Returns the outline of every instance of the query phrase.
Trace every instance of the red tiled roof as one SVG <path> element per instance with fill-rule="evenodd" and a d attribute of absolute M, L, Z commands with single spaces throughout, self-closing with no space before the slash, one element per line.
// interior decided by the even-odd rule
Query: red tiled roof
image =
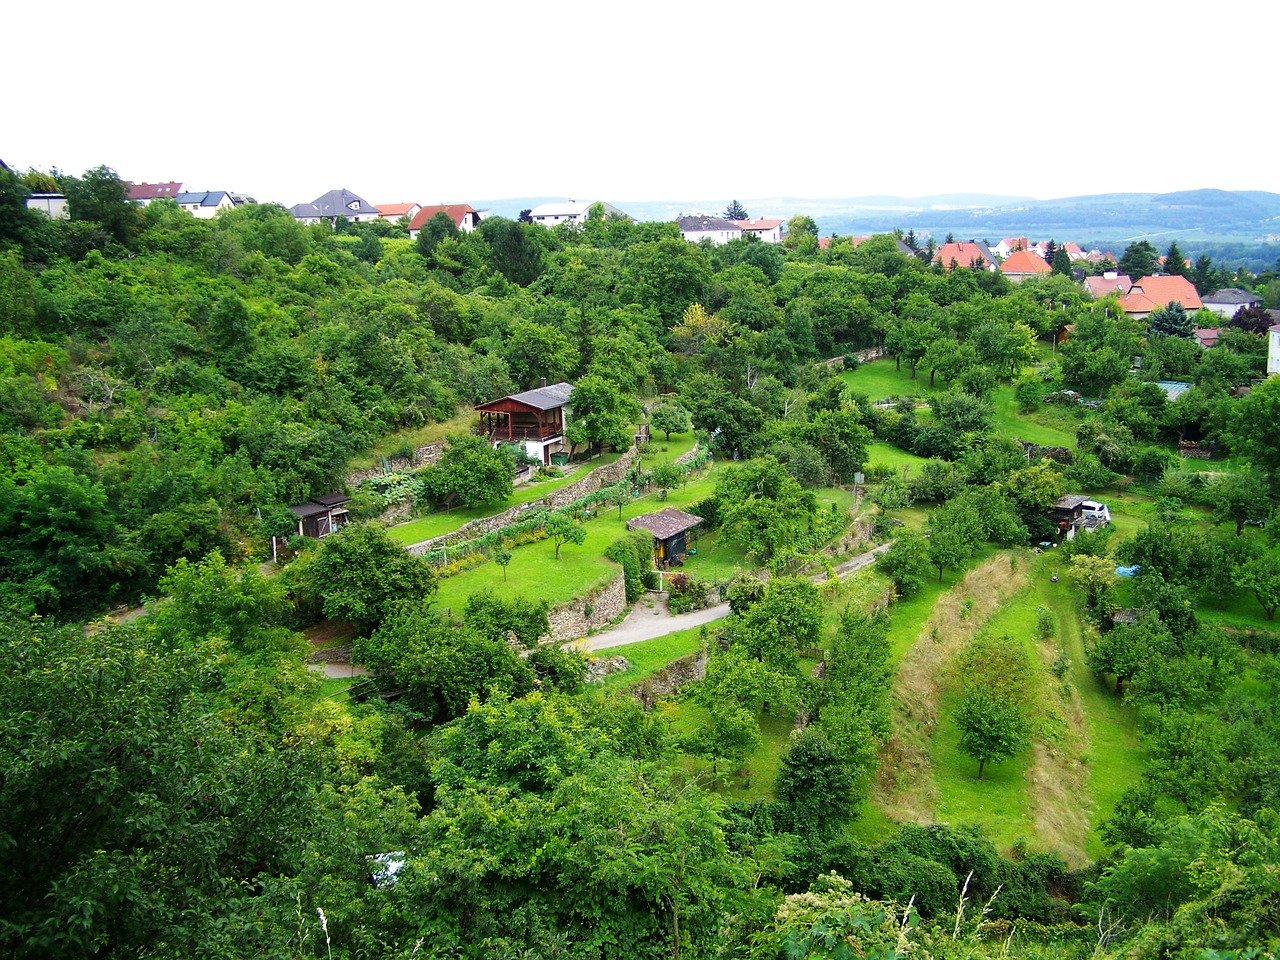
<path fill-rule="evenodd" d="M 1203 304 L 1193 285 L 1185 277 L 1173 275 L 1171 276 L 1152 276 L 1144 277 L 1134 283 L 1134 287 L 1141 287 L 1141 292 L 1157 306 L 1162 307 L 1174 301 L 1180 302 L 1187 311 L 1200 310 Z"/>
<path fill-rule="evenodd" d="M 382 216 L 387 217 L 399 217 L 407 215 L 417 204 L 413 202 L 401 203 L 379 204 L 377 208 Z"/>
<path fill-rule="evenodd" d="M 1121 298 L 1121 306 L 1126 314 L 1148 314 L 1164 305 L 1156 302 L 1136 288 Z"/>
<path fill-rule="evenodd" d="M 457 226 L 461 227 L 463 220 L 467 214 L 473 214 L 477 212 L 468 204 L 449 204 L 423 207 L 413 218 L 408 226 L 410 230 L 421 230 L 435 214 L 443 211 L 449 216 Z"/>
<path fill-rule="evenodd" d="M 1015 273 L 1020 274 L 1039 274 L 1048 273 L 1053 270 L 1042 258 L 1027 250 L 1014 251 L 1002 264 L 1001 269 L 1002 273 L 1007 274 Z"/>
<path fill-rule="evenodd" d="M 818 245 L 820 250 L 826 250 L 830 248 L 832 237 L 820 237 L 818 240 Z"/>
<path fill-rule="evenodd" d="M 1122 295 L 1127 293 L 1133 282 L 1128 275 L 1120 275 L 1113 278 L 1109 278 L 1101 276 L 1091 276 L 1085 278 L 1086 288 L 1095 299 L 1101 299 L 1114 292 L 1118 292 Z"/>
<path fill-rule="evenodd" d="M 129 183 L 129 199 L 136 201 L 164 198 L 171 198 L 184 191 L 182 182 L 166 182 L 164 183 Z"/>
<path fill-rule="evenodd" d="M 762 231 L 768 231 L 773 229 L 784 222 L 782 219 L 763 219 L 749 220 L 738 220 L 732 221 L 743 230 Z"/>
<path fill-rule="evenodd" d="M 934 261 L 940 263 L 945 270 L 950 270 L 953 260 L 958 267 L 968 267 L 972 264 L 979 261 L 984 265 L 989 265 L 987 259 L 976 244 L 971 242 L 954 242 L 942 244 L 935 255 Z"/>

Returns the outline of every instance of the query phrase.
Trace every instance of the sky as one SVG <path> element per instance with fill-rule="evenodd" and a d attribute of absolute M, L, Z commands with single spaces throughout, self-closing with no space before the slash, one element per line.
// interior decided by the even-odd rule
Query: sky
<path fill-rule="evenodd" d="M 1111 192 L 1161 192 L 1203 188 L 1280 191 L 1280 167 L 1262 142 L 1271 118 L 1247 105 L 1272 101 L 1273 66 L 1256 39 L 1274 35 L 1280 16 L 1274 4 L 1219 3 L 985 4 L 913 0 L 776 3 L 651 0 L 647 3 L 393 0 L 338 4 L 289 0 L 71 3 L 60 5 L 55 26 L 7 44 L 1 63 L 0 158 L 16 169 L 55 167 L 75 175 L 104 163 L 132 182 L 181 181 L 191 190 L 229 190 L 292 206 L 342 186 L 373 202 L 472 202 L 514 197 L 561 197 L 612 202 L 772 197 L 825 198 L 981 193 L 1042 199 Z"/>

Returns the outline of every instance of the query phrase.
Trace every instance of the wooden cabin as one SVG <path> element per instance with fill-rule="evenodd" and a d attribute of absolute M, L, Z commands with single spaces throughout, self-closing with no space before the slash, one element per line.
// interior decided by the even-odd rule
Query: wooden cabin
<path fill-rule="evenodd" d="M 639 516 L 627 521 L 626 526 L 628 530 L 643 529 L 653 534 L 655 539 L 654 554 L 655 564 L 660 567 L 678 565 L 688 553 L 689 547 L 688 543 L 690 534 L 701 524 L 702 518 L 671 507 L 656 512 Z"/>
<path fill-rule="evenodd" d="M 569 446 L 564 439 L 565 426 L 572 412 L 568 402 L 574 386 L 566 381 L 540 387 L 477 405 L 475 409 L 480 416 L 479 432 L 493 443 L 522 444 L 529 455 L 549 466 L 553 453 L 569 453 Z"/>

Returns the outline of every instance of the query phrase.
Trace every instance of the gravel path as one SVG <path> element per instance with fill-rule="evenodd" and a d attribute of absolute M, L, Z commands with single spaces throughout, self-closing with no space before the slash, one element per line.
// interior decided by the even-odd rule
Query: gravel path
<path fill-rule="evenodd" d="M 728 602 L 701 610 L 679 615 L 671 615 L 666 608 L 665 594 L 650 591 L 640 598 L 620 624 L 606 631 L 578 639 L 572 644 L 587 651 L 596 651 L 652 639 L 721 619 L 730 615 Z M 835 567 L 836 576 L 842 578 L 873 563 L 877 555 L 888 549 L 891 544 L 885 543 L 867 552 L 847 559 Z M 815 582 L 822 582 L 828 576 L 824 572 L 809 578 Z"/>

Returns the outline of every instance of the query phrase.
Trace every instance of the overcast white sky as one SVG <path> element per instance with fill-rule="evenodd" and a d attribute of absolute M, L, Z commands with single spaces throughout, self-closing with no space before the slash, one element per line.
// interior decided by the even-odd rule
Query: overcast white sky
<path fill-rule="evenodd" d="M 647 3 L 382 0 L 338 4 L 289 0 L 87 3 L 60 4 L 52 23 L 8 39 L 1 62 L 0 157 L 17 169 L 57 167 L 75 174 L 104 162 L 133 181 L 181 180 L 191 189 L 227 189 L 290 205 L 345 186 L 373 203 L 467 201 L 526 196 L 560 196 L 611 201 L 783 196 L 822 198 L 976 192 L 1049 198 L 1093 193 L 1218 188 L 1280 191 L 1280 166 L 1274 162 L 1274 66 L 1266 47 L 1280 22 L 1275 4 L 1224 0 L 1213 3 L 983 3 L 925 0 L 768 3 L 651 0 Z"/>

